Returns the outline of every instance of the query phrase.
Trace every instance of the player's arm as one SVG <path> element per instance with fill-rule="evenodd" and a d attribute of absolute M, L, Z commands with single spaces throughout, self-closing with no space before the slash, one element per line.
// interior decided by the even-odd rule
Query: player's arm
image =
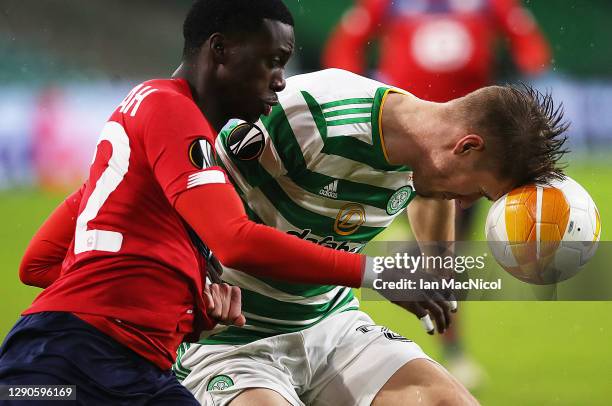
<path fill-rule="evenodd" d="M 454 241 L 455 237 L 455 206 L 454 201 L 449 200 L 429 199 L 418 196 L 407 206 L 407 214 L 415 239 L 419 242 Z"/>
<path fill-rule="evenodd" d="M 62 202 L 52 213 L 34 235 L 27 247 L 19 267 L 19 278 L 25 284 L 42 288 L 46 288 L 54 282 L 60 275 L 62 263 L 73 238 L 78 210 L 82 195 L 83 187 L 81 187 Z"/>
<path fill-rule="evenodd" d="M 42 288 L 48 287 L 60 276 L 62 264 L 73 238 L 80 202 L 82 197 L 83 187 L 73 193 L 58 206 L 38 230 L 30 242 L 22 259 L 19 270 L 20 279 L 25 284 Z M 244 325 L 245 319 L 241 312 L 241 295 L 239 287 L 213 283 L 206 285 L 203 292 L 207 299 L 208 308 L 206 309 L 209 316 L 221 323 L 230 324 L 240 326 Z"/>
<path fill-rule="evenodd" d="M 418 196 L 407 206 L 407 212 L 411 227 L 422 253 L 428 256 L 436 256 L 445 255 L 449 247 L 447 242 L 454 241 L 455 235 L 455 205 L 454 201 L 434 199 L 428 199 Z M 456 310 L 456 302 L 447 302 L 446 298 L 429 294 L 423 296 L 422 300 L 418 301 L 395 302 L 400 306 L 410 311 L 420 319 L 426 331 L 432 335 L 434 331 L 434 326 L 431 320 L 433 318 L 440 333 L 444 332 L 451 322 L 450 312 Z"/>
<path fill-rule="evenodd" d="M 523 8 L 520 1 L 516 0 L 495 0 L 491 2 L 493 15 L 497 26 L 498 26 L 508 39 L 510 43 L 510 47 L 515 63 L 522 73 L 530 75 L 538 74 L 548 70 L 550 63 L 551 53 L 549 45 L 529 10 Z"/>
<path fill-rule="evenodd" d="M 364 262 L 364 256 L 326 248 L 284 233 L 270 227 L 256 223 L 248 219 L 241 200 L 232 185 L 228 183 L 214 183 L 187 190 L 178 197 L 175 206 L 178 212 L 196 232 L 207 246 L 211 249 L 222 264 L 254 275 L 292 282 L 360 287 Z M 211 171 L 222 171 L 216 168 Z"/>
<path fill-rule="evenodd" d="M 140 107 L 143 120 L 143 140 L 147 157 L 156 178 L 173 207 L 221 262 L 225 265 L 254 275 L 301 283 L 339 285 L 357 287 L 361 285 L 365 259 L 362 255 L 334 250 L 311 243 L 249 220 L 242 202 L 224 170 L 214 163 L 214 132 L 203 119 L 201 113 L 191 101 L 184 98 L 155 93 Z"/>
<path fill-rule="evenodd" d="M 322 57 L 322 65 L 327 68 L 339 68 L 351 71 L 362 75 L 366 69 L 366 46 L 369 39 L 373 37 L 383 20 L 390 0 L 357 0 L 355 6 L 348 11 L 337 25 L 326 44 Z"/>

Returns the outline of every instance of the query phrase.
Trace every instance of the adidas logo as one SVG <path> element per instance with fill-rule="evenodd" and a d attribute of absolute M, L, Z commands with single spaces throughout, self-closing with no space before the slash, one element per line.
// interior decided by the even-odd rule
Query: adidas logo
<path fill-rule="evenodd" d="M 330 198 L 337 199 L 338 196 L 337 193 L 338 180 L 334 180 L 334 181 L 319 190 L 319 194 L 326 197 Z"/>

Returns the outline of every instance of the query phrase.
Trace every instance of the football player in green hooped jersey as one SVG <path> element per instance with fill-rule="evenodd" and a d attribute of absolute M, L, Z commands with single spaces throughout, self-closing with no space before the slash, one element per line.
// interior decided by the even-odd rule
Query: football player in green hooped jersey
<path fill-rule="evenodd" d="M 219 164 L 226 169 L 243 200 L 250 218 L 314 243 L 341 250 L 359 251 L 407 207 L 411 225 L 418 241 L 453 241 L 454 198 L 465 208 L 482 196 L 494 201 L 519 184 L 529 181 L 546 181 L 561 175 L 556 163 L 562 154 L 564 125 L 550 98 L 527 88 L 487 87 L 448 103 L 425 102 L 401 90 L 336 68 L 289 78 L 274 109 L 256 123 L 235 122 L 225 127 L 215 143 Z M 221 328 L 194 345 L 182 344 L 174 372 L 203 404 L 308 404 L 337 405 L 402 404 L 418 397 L 423 404 L 477 404 L 474 398 L 414 343 L 373 322 L 360 308 L 350 287 L 290 284 L 282 281 L 258 278 L 233 269 L 224 269 L 223 280 L 241 288 L 246 326 Z M 440 309 L 438 316 L 444 318 L 449 309 Z"/>

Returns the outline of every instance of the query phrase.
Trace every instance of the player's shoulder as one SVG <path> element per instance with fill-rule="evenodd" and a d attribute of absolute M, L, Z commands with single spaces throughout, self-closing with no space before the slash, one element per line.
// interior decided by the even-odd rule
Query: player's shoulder
<path fill-rule="evenodd" d="M 299 82 L 310 81 L 314 79 L 325 80 L 342 78 L 340 79 L 353 79 L 357 77 L 362 78 L 363 77 L 352 72 L 346 70 L 335 68 L 329 68 L 325 69 L 306 73 L 295 75 L 287 79 L 287 82 Z"/>
<path fill-rule="evenodd" d="M 189 84 L 184 79 L 155 79 L 141 83 L 133 88 L 119 105 L 112 117 L 115 121 L 118 121 L 129 127 L 132 132 L 141 130 L 140 134 L 149 134 L 157 132 L 161 129 L 177 132 L 196 132 L 204 134 L 211 134 L 215 133 L 206 117 L 192 98 Z"/>
<path fill-rule="evenodd" d="M 184 107 L 189 106 L 197 109 L 197 107 L 191 95 L 191 91 L 187 82 L 182 79 L 153 79 L 142 83 L 141 86 L 144 88 L 154 89 L 151 100 L 158 103 L 162 102 L 164 103 L 179 104 Z"/>
<path fill-rule="evenodd" d="M 153 79 L 141 83 L 135 86 L 127 95 L 123 100 L 118 107 L 119 112 L 134 117 L 139 110 L 144 113 L 139 114 L 140 116 L 147 115 L 144 112 L 153 112 L 157 113 L 161 110 L 172 110 L 176 109 L 189 110 L 197 110 L 197 107 L 191 96 L 191 92 L 188 84 L 185 80 L 179 79 Z"/>
<path fill-rule="evenodd" d="M 361 87 L 375 87 L 388 86 L 383 83 L 346 70 L 335 68 L 321 70 L 293 76 L 287 79 L 287 86 L 293 86 L 308 85 L 312 86 L 317 84 L 321 87 L 326 87 L 330 88 L 339 87 L 343 87 L 347 85 L 355 85 Z"/>
<path fill-rule="evenodd" d="M 282 104 L 283 99 L 293 100 L 292 94 L 300 93 L 302 94 L 306 93 L 314 98 L 319 104 L 329 102 L 336 100 L 358 98 L 373 98 L 379 88 L 388 88 L 389 86 L 383 83 L 345 70 L 332 68 L 294 76 L 287 79 L 287 86 L 285 90 L 278 94 Z"/>

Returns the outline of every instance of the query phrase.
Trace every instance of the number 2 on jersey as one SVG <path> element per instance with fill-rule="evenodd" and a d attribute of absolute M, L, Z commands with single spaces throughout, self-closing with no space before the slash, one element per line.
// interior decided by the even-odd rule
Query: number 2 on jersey
<path fill-rule="evenodd" d="M 109 141 L 112 147 L 112 153 L 107 166 L 97 181 L 93 190 L 87 201 L 84 209 L 77 219 L 76 225 L 74 249 L 75 254 L 94 250 L 110 252 L 118 252 L 122 245 L 124 235 L 115 231 L 88 229 L 88 223 L 95 218 L 110 195 L 120 184 L 128 170 L 130 154 L 129 138 L 123 127 L 117 122 L 110 121 L 105 124 L 98 142 L 97 146 L 104 141 Z M 97 148 L 92 164 L 98 152 Z"/>

